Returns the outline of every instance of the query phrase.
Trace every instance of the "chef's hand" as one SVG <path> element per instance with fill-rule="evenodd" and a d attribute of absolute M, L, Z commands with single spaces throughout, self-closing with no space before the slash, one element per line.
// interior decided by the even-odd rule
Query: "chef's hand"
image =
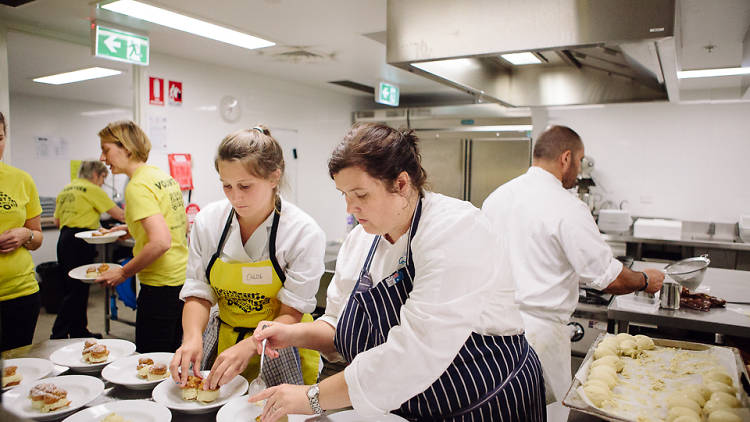
<path fill-rule="evenodd" d="M 30 239 L 30 229 L 23 227 L 15 227 L 7 230 L 0 235 L 0 253 L 9 253 L 19 248 Z"/>
<path fill-rule="evenodd" d="M 229 382 L 236 376 L 245 370 L 251 357 L 255 354 L 256 348 L 254 337 L 249 337 L 230 347 L 217 356 L 216 360 L 207 378 L 205 383 L 208 388 L 214 389 Z"/>
<path fill-rule="evenodd" d="M 193 375 L 201 377 L 200 369 L 203 351 L 202 337 L 197 337 L 194 339 L 183 339 L 183 343 L 176 351 L 171 362 L 169 367 L 173 380 L 181 386 L 185 385 L 190 374 L 190 365 L 192 362 L 193 368 Z"/>
<path fill-rule="evenodd" d="M 312 386 L 306 385 L 297 385 L 284 384 L 269 388 L 256 395 L 249 398 L 248 402 L 257 402 L 265 399 L 266 402 L 260 418 L 264 422 L 272 422 L 277 420 L 288 414 L 313 414 L 307 395 L 307 390 Z"/>
<path fill-rule="evenodd" d="M 94 282 L 99 283 L 109 287 L 114 287 L 124 282 L 127 278 L 122 267 L 114 267 L 99 276 Z"/>
<path fill-rule="evenodd" d="M 276 350 L 292 346 L 295 335 L 293 326 L 275 321 L 261 321 L 258 325 L 252 337 L 253 337 L 257 345 L 257 353 L 262 354 L 262 343 L 263 339 L 268 339 L 266 346 L 266 356 L 270 358 L 276 358 L 280 355 Z"/>
<path fill-rule="evenodd" d="M 649 293 L 654 293 L 660 291 L 664 280 L 665 275 L 662 271 L 655 269 L 647 269 L 643 271 L 648 275 L 648 286 L 645 291 Z"/>

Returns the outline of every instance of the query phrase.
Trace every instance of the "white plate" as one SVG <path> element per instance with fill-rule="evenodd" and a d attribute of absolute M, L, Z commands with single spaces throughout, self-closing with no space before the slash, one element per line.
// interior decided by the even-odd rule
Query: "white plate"
<path fill-rule="evenodd" d="M 91 263 L 93 264 L 88 264 L 77 267 L 68 272 L 68 276 L 75 279 L 81 280 L 82 282 L 92 284 L 99 276 L 91 277 L 87 277 L 86 272 L 87 268 L 93 266 L 97 268 L 104 263 Z M 109 265 L 110 269 L 115 268 L 122 268 L 121 265 L 113 263 L 106 263 Z"/>
<path fill-rule="evenodd" d="M 155 353 L 151 353 L 132 355 L 118 359 L 105 367 L 102 371 L 102 377 L 107 381 L 124 386 L 131 389 L 140 390 L 152 388 L 164 380 L 162 379 L 151 381 L 137 377 L 137 365 L 140 358 L 151 358 L 156 363 L 164 363 L 168 368 L 174 353 L 158 352 Z M 170 377 L 168 370 L 166 375 Z"/>
<path fill-rule="evenodd" d="M 54 365 L 50 360 L 35 358 L 19 358 L 17 359 L 7 359 L 3 360 L 3 367 L 6 368 L 10 366 L 18 366 L 16 373 L 21 375 L 22 377 L 20 385 L 43 378 L 51 373 L 54 369 Z M 4 387 L 2 391 L 6 391 L 16 386 Z"/>
<path fill-rule="evenodd" d="M 82 351 L 84 347 L 84 341 L 68 345 L 58 349 L 50 355 L 50 359 L 53 363 L 70 367 L 72 370 L 80 372 L 96 372 L 111 362 L 130 355 L 135 351 L 136 347 L 133 343 L 125 340 L 117 339 L 102 339 L 96 341 L 106 346 L 110 353 L 106 362 L 93 364 L 86 362 L 82 359 Z"/>
<path fill-rule="evenodd" d="M 115 231 L 105 234 L 101 236 L 93 236 L 92 234 L 99 231 L 97 230 L 91 230 L 89 231 L 84 231 L 76 233 L 74 237 L 82 239 L 88 243 L 93 244 L 100 244 L 111 243 L 115 241 L 120 237 L 127 234 L 127 232 L 120 230 Z"/>
<path fill-rule="evenodd" d="M 187 401 L 182 399 L 180 387 L 170 378 L 163 381 L 154 388 L 152 396 L 155 401 L 164 405 L 170 409 L 188 413 L 204 413 L 209 412 L 223 405 L 231 399 L 246 393 L 248 386 L 248 381 L 240 375 L 238 375 L 228 383 L 220 387 L 219 397 L 214 402 L 208 403 L 203 403 L 195 401 Z M 204 377 L 208 376 L 209 371 L 201 371 Z"/>
<path fill-rule="evenodd" d="M 115 413 L 127 420 L 135 422 L 170 422 L 172 417 L 171 412 L 165 406 L 151 401 L 143 400 L 126 400 L 105 403 L 81 411 L 63 420 L 63 422 L 85 422 L 100 421 L 110 414 Z"/>
<path fill-rule="evenodd" d="M 406 419 L 394 414 L 390 414 L 382 416 L 370 417 L 364 417 L 360 415 L 354 409 L 340 412 L 327 414 L 323 417 L 319 418 L 320 421 L 343 422 L 394 422 L 407 421 Z M 313 416 L 309 415 L 289 415 L 288 418 L 289 422 L 303 422 L 309 420 Z"/>
<path fill-rule="evenodd" d="M 248 402 L 248 396 L 240 396 L 232 399 L 217 412 L 216 422 L 254 421 L 262 412 L 263 408 L 253 403 Z M 348 422 L 391 422 L 406 421 L 406 419 L 393 414 L 370 418 L 365 418 L 361 416 L 354 410 L 350 410 L 334 413 L 326 413 L 325 417 L 320 417 L 320 421 Z M 314 420 L 314 415 L 306 415 L 292 414 L 287 416 L 288 422 L 304 422 L 311 419 Z M 283 417 L 280 421 L 285 421 Z"/>
<path fill-rule="evenodd" d="M 104 390 L 104 382 L 94 377 L 82 375 L 71 375 L 42 379 L 33 383 L 20 385 L 3 394 L 2 399 L 4 408 L 21 417 L 42 420 L 58 419 L 86 405 L 98 397 Z M 65 407 L 49 413 L 45 413 L 32 409 L 31 400 L 27 397 L 32 387 L 41 383 L 51 383 L 67 391 L 67 398 L 71 403 Z"/>

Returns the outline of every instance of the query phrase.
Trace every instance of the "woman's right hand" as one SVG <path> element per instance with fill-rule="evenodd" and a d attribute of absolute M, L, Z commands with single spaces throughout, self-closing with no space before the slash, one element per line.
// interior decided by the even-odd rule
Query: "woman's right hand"
<path fill-rule="evenodd" d="M 194 340 L 188 339 L 184 340 L 180 348 L 178 348 L 174 355 L 169 367 L 173 380 L 182 386 L 184 386 L 188 379 L 190 365 L 192 362 L 194 375 L 200 377 L 200 369 L 203 352 L 202 338 L 200 337 Z"/>
<path fill-rule="evenodd" d="M 253 335 L 257 345 L 257 352 L 260 356 L 262 352 L 262 340 L 267 339 L 266 349 L 265 354 L 270 358 L 276 358 L 280 355 L 276 350 L 295 345 L 296 334 L 294 329 L 294 325 L 286 324 L 275 321 L 261 321 L 258 325 Z"/>

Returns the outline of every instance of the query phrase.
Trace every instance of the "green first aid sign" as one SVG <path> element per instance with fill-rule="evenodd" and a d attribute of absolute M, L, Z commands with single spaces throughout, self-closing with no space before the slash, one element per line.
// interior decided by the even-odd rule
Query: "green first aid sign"
<path fill-rule="evenodd" d="M 140 65 L 149 65 L 149 39 L 148 37 L 119 30 L 103 27 L 97 25 L 95 30 L 94 45 L 94 56 Z"/>
<path fill-rule="evenodd" d="M 375 93 L 375 102 L 387 105 L 395 106 L 399 106 L 399 89 L 397 86 L 389 84 L 384 82 L 380 82 L 378 88 Z"/>

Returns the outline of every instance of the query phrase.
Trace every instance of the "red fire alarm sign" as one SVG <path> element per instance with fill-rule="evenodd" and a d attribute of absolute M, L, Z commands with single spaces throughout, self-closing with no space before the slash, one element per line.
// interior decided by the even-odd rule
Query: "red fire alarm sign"
<path fill-rule="evenodd" d="M 160 78 L 153 77 L 149 77 L 149 104 L 154 105 L 164 105 L 164 79 Z"/>

